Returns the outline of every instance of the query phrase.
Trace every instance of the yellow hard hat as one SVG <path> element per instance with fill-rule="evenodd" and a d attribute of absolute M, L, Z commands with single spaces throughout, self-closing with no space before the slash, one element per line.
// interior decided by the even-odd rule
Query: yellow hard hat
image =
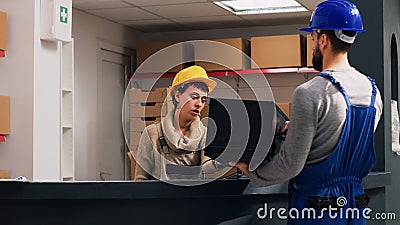
<path fill-rule="evenodd" d="M 214 89 L 217 83 L 209 78 L 204 68 L 203 68 L 199 66 L 192 66 L 187 68 L 186 68 L 178 72 L 174 78 L 171 86 L 168 90 L 168 94 L 178 86 L 185 83 L 192 82 L 201 82 L 205 83 L 208 87 L 209 91 L 209 94 Z"/>

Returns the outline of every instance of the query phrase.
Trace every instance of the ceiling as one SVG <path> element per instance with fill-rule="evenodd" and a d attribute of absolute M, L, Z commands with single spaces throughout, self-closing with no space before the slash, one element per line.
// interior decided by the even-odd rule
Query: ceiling
<path fill-rule="evenodd" d="M 101 17 L 146 33 L 169 31 L 179 31 L 228 28 L 235 28 L 257 26 L 267 26 L 291 24 L 308 24 L 312 9 L 322 0 L 298 0 L 299 3 L 311 10 L 307 12 L 284 13 L 257 15 L 247 15 L 237 16 L 227 11 L 212 3 L 212 0 L 73 0 L 73 8 Z"/>

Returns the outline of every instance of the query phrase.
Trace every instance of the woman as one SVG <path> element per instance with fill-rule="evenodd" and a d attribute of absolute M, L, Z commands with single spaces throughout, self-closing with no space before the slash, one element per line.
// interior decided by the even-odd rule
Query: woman
<path fill-rule="evenodd" d="M 173 107 L 161 121 L 161 122 L 147 126 L 143 132 L 139 144 L 137 153 L 135 156 L 137 163 L 135 171 L 135 179 L 140 180 L 157 179 L 166 180 L 184 178 L 200 178 L 202 174 L 216 172 L 218 168 L 217 164 L 204 155 L 203 149 L 205 145 L 206 135 L 206 128 L 200 120 L 199 116 L 205 105 L 207 96 L 216 87 L 216 82 L 208 78 L 205 70 L 199 66 L 192 66 L 178 72 L 173 81 L 168 94 L 172 98 Z"/>

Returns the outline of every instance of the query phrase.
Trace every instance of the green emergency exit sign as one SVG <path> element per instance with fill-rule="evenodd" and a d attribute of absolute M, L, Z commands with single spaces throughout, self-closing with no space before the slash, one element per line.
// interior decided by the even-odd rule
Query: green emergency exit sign
<path fill-rule="evenodd" d="M 60 22 L 63 23 L 67 24 L 68 22 L 68 8 L 63 6 L 60 6 Z"/>

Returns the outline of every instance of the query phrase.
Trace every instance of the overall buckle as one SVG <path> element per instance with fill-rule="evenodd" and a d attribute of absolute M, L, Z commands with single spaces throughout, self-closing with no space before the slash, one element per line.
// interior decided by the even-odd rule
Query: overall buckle
<path fill-rule="evenodd" d="M 329 196 L 310 196 L 308 199 L 309 207 L 313 208 L 317 210 L 320 210 L 324 208 L 330 208 L 328 207 L 337 208 L 342 208 L 346 206 L 344 205 L 339 205 L 338 203 L 338 199 L 340 200 L 341 197 Z M 363 208 L 367 206 L 370 200 L 370 198 L 367 194 L 363 194 L 361 195 L 355 196 L 355 201 L 357 209 L 358 208 Z"/>

